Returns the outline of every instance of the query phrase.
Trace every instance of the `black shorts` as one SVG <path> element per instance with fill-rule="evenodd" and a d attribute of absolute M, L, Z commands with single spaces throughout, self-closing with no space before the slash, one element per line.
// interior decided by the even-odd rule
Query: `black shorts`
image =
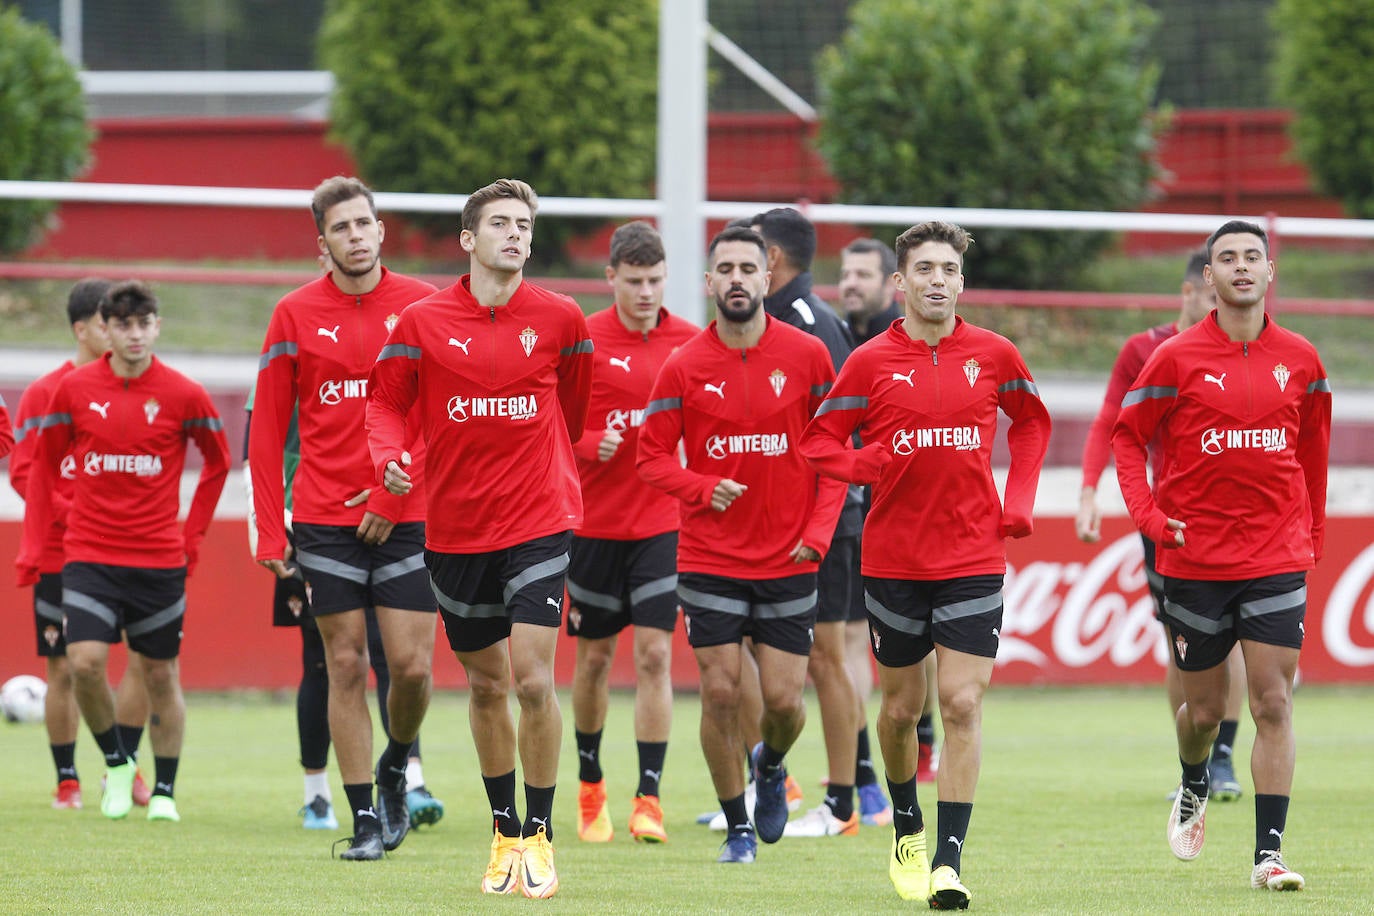
<path fill-rule="evenodd" d="M 62 575 L 58 573 L 40 574 L 39 580 L 33 587 L 34 616 L 37 638 L 37 652 L 40 657 L 64 657 L 66 653 L 66 642 L 63 630 L 62 595 Z"/>
<path fill-rule="evenodd" d="M 874 657 L 885 667 L 905 667 L 920 663 L 936 644 L 967 654 L 992 658 L 996 657 L 1003 611 L 1003 576 L 994 574 L 928 581 L 864 577 L 865 595 Z"/>
<path fill-rule="evenodd" d="M 740 643 L 746 635 L 755 641 L 797 655 L 808 656 L 813 642 L 817 599 L 816 574 L 809 573 L 775 579 L 747 580 L 695 573 L 681 573 L 679 577 L 678 596 L 684 612 L 689 643 L 694 648 Z"/>
<path fill-rule="evenodd" d="M 829 550 L 820 564 L 817 576 L 818 594 L 817 623 L 846 622 L 865 619 L 862 577 L 860 566 L 860 537 L 856 536 L 837 536 L 833 539 Z"/>
<path fill-rule="evenodd" d="M 1301 649 L 1307 596 L 1306 572 L 1293 572 L 1244 580 L 1217 581 L 1164 578 L 1165 603 L 1164 621 L 1169 631 L 1171 650 L 1178 668 L 1187 671 L 1208 670 L 1223 663 L 1238 640 L 1245 639 L 1264 644 Z"/>
<path fill-rule="evenodd" d="M 356 536 L 356 527 L 295 523 L 294 530 L 297 547 L 296 559 L 304 576 L 310 611 L 315 617 L 365 608 L 369 606 L 431 612 L 435 610 L 434 598 L 429 588 L 424 565 L 424 525 L 420 522 L 396 524 L 385 544 L 369 546 Z"/>
<path fill-rule="evenodd" d="M 1149 591 L 1154 602 L 1156 619 L 1163 623 L 1164 619 L 1162 615 L 1165 598 L 1163 588 L 1163 578 L 1157 571 L 1155 564 L 1156 546 L 1152 540 L 1141 533 L 1140 538 L 1142 545 L 1144 556 L 1143 566 Z"/>
<path fill-rule="evenodd" d="M 673 632 L 678 616 L 676 559 L 678 533 L 674 531 L 643 539 L 627 541 L 573 537 L 567 579 L 568 602 L 567 631 L 569 635 L 597 639 L 614 636 L 629 626 L 646 627 Z"/>
<path fill-rule="evenodd" d="M 424 558 L 451 649 L 456 652 L 475 652 L 508 638 L 513 622 L 558 628 L 560 623 L 572 533 L 568 530 L 496 551 L 474 554 L 448 554 L 425 550 Z"/>
<path fill-rule="evenodd" d="M 62 572 L 62 609 L 65 620 L 65 634 L 68 644 L 84 641 L 119 642 L 123 633 L 130 649 L 152 659 L 165 660 L 177 657 L 182 636 L 182 626 L 186 605 L 185 588 L 186 568 L 151 569 L 69 561 Z"/>

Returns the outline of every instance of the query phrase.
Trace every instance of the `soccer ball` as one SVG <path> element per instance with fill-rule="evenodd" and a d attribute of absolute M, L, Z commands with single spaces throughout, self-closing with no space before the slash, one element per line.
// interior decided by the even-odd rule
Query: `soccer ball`
<path fill-rule="evenodd" d="M 47 691 L 47 685 L 42 679 L 32 675 L 18 675 L 7 680 L 0 689 L 0 707 L 6 721 L 14 723 L 34 723 L 44 721 L 44 703 Z"/>

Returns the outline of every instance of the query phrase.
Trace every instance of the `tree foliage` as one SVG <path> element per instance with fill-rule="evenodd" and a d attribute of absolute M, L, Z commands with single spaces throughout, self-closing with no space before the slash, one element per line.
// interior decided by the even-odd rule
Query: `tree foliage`
<path fill-rule="evenodd" d="M 657 69 L 657 2 L 653 0 L 335 0 L 329 0 L 320 36 L 320 56 L 337 80 L 332 116 L 334 131 L 352 153 L 367 181 L 386 191 L 467 193 L 500 177 L 522 177 L 543 196 L 634 197 L 648 193 L 655 168 Z M 553 226 L 541 221 L 535 249 L 547 258 L 570 228 L 566 219 Z M 443 230 L 453 233 L 456 217 L 442 220 Z"/>
<path fill-rule="evenodd" d="M 1370 78 L 1369 60 L 1374 56 L 1374 4 L 1366 0 L 1280 0 L 1274 10 L 1278 47 L 1275 71 L 1278 95 L 1295 113 L 1291 131 L 1299 155 L 1323 191 L 1341 199 L 1352 217 L 1374 218 L 1374 82 Z"/>
<path fill-rule="evenodd" d="M 65 60 L 55 39 L 44 27 L 22 20 L 16 8 L 0 8 L 0 180 L 63 181 L 76 176 L 88 163 L 92 133 L 87 123 L 83 90 L 72 66 Z M 0 200 L 0 252 L 18 252 L 38 240 L 51 224 L 54 201 Z"/>
<path fill-rule="evenodd" d="M 822 121 L 818 142 L 849 203 L 1070 210 L 1135 210 L 1146 198 L 1154 166 L 1156 118 L 1150 113 L 1159 67 L 1145 58 L 1155 17 L 1143 4 L 1129 0 L 859 0 L 851 9 L 851 25 L 839 43 L 820 55 Z M 979 285 L 1028 288 L 1060 285 L 1111 240 L 1105 233 L 975 230 L 965 270 Z"/>

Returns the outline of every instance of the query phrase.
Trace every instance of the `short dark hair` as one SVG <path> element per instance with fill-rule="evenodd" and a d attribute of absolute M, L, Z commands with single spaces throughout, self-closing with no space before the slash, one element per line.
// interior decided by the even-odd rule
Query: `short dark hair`
<path fill-rule="evenodd" d="M 644 221 L 633 221 L 617 228 L 611 237 L 610 244 L 609 265 L 614 268 L 623 263 L 634 266 L 654 266 L 666 260 L 665 250 L 661 236 L 653 226 Z"/>
<path fill-rule="evenodd" d="M 1208 251 L 1200 249 L 1191 253 L 1187 262 L 1183 279 L 1189 281 L 1200 280 L 1204 277 L 1203 269 L 1209 262 Z"/>
<path fill-rule="evenodd" d="M 1211 234 L 1207 240 L 1205 250 L 1208 262 L 1210 263 L 1214 244 L 1221 237 L 1228 234 L 1251 234 L 1257 236 L 1263 244 L 1266 257 L 1268 253 L 1268 241 L 1267 234 L 1261 226 L 1244 220 L 1229 220 Z"/>
<path fill-rule="evenodd" d="M 719 245 L 724 242 L 737 241 L 747 242 L 756 245 L 766 261 L 767 253 L 767 245 L 763 237 L 752 229 L 744 227 L 727 226 L 714 236 L 709 244 L 707 254 L 710 260 Z"/>
<path fill-rule="evenodd" d="M 757 220 L 753 217 L 739 217 L 729 221 L 724 228 L 742 228 L 751 229 Z"/>
<path fill-rule="evenodd" d="M 113 284 L 112 281 L 102 278 L 91 277 L 80 280 L 70 290 L 67 301 L 66 308 L 69 324 L 73 325 L 80 321 L 89 321 L 99 310 L 100 302 Z"/>
<path fill-rule="evenodd" d="M 112 284 L 100 301 L 100 312 L 103 320 L 124 319 L 158 314 L 158 300 L 147 285 L 137 280 L 130 280 Z"/>
<path fill-rule="evenodd" d="M 531 185 L 518 179 L 501 178 L 469 195 L 462 210 L 460 228 L 464 230 L 476 231 L 482 210 L 490 202 L 503 199 L 513 199 L 522 201 L 529 207 L 532 221 L 534 219 L 538 206 L 538 197 Z"/>
<path fill-rule="evenodd" d="M 378 218 L 373 192 L 357 177 L 333 176 L 320 183 L 313 192 L 311 205 L 312 213 L 317 229 L 322 236 L 325 230 L 324 222 L 327 211 L 339 203 L 359 197 L 366 199 L 373 217 Z"/>
<path fill-rule="evenodd" d="M 933 220 L 911 226 L 896 238 L 895 249 L 899 269 L 905 269 L 908 253 L 913 249 L 929 241 L 948 243 L 962 258 L 973 238 L 966 230 L 957 225 L 943 221 Z"/>
<path fill-rule="evenodd" d="M 754 216 L 752 225 L 756 226 L 768 246 L 778 246 L 789 264 L 800 271 L 809 270 L 815 256 L 817 244 L 815 226 L 799 211 L 792 208 L 774 208 Z"/>
<path fill-rule="evenodd" d="M 889 275 L 897 270 L 897 258 L 892 248 L 880 240 L 874 238 L 864 237 L 853 240 L 843 249 L 842 254 L 859 254 L 878 253 L 880 262 L 880 269 L 884 276 Z"/>

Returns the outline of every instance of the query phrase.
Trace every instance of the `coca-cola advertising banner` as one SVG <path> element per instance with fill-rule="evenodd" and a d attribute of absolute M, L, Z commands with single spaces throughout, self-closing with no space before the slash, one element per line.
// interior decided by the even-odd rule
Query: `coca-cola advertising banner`
<path fill-rule="evenodd" d="M 1127 682 L 1159 682 L 1169 655 L 1146 584 L 1139 535 L 1126 518 L 1104 519 L 1102 541 L 1088 545 L 1075 538 L 1073 518 L 1037 518 L 1032 537 L 1009 541 L 1004 613 L 995 683 L 1044 684 Z M 1299 674 L 1307 682 L 1374 682 L 1374 524 L 1369 517 L 1329 517 L 1324 557 L 1308 577 L 1308 605 Z"/>

